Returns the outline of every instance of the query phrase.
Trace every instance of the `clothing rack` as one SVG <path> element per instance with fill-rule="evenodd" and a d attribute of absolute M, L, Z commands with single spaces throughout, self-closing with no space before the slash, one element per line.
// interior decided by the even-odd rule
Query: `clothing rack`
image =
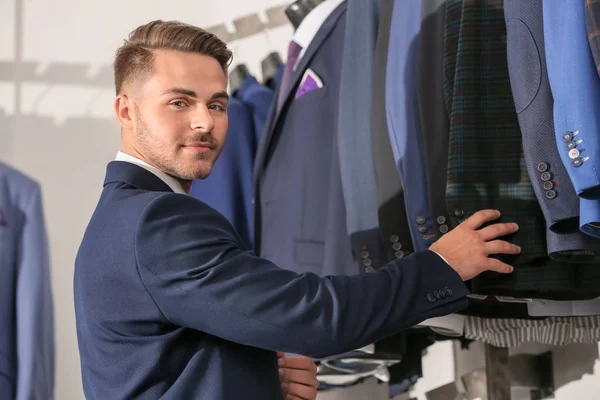
<path fill-rule="evenodd" d="M 485 374 L 476 375 L 485 379 L 488 400 L 540 400 L 552 397 L 554 393 L 554 383 L 552 353 L 548 352 L 537 355 L 522 354 L 509 356 L 509 349 L 485 344 Z M 467 388 L 479 383 L 475 380 L 470 380 L 463 377 L 463 382 Z"/>
<path fill-rule="evenodd" d="M 230 32 L 224 23 L 208 27 L 204 29 L 216 35 L 223 40 L 228 43 L 261 33 L 274 28 L 290 24 L 285 14 L 285 10 L 288 6 L 288 3 L 282 5 L 269 8 L 264 11 L 267 18 L 267 22 L 263 22 L 259 14 L 257 13 L 250 14 L 233 20 L 234 32 Z"/>
<path fill-rule="evenodd" d="M 465 374 L 460 377 L 462 388 L 455 381 L 434 389 L 426 393 L 427 400 L 475 400 L 479 399 L 492 400 L 541 400 L 553 398 L 555 389 L 552 352 L 548 351 L 538 355 L 525 354 L 509 355 L 509 348 L 493 346 L 485 343 L 484 350 L 485 366 Z"/>

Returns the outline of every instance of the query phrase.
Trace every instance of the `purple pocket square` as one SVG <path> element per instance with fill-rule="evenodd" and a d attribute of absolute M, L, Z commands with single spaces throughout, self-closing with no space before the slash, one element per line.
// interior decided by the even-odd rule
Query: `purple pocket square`
<path fill-rule="evenodd" d="M 302 96 L 314 90 L 322 88 L 323 84 L 319 78 L 313 71 L 309 69 L 305 73 L 301 82 L 295 94 L 295 100 Z"/>

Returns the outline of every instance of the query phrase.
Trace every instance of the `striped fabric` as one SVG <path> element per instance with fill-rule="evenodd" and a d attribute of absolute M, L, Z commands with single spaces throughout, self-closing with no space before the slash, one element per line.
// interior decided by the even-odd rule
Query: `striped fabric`
<path fill-rule="evenodd" d="M 478 317 L 467 317 L 465 325 L 465 338 L 480 341 L 499 347 L 514 347 L 526 342 L 560 346 L 573 343 L 586 344 L 597 344 L 600 340 L 600 316 L 591 316 L 587 317 L 552 317 L 541 320 L 511 319 L 482 318 Z"/>
<path fill-rule="evenodd" d="M 478 210 L 492 208 L 500 210 L 502 214 L 500 221 L 517 222 L 520 230 L 507 239 L 523 248 L 521 254 L 516 256 L 503 256 L 502 260 L 515 266 L 515 271 L 507 276 L 487 271 L 471 281 L 471 292 L 479 294 L 559 299 L 592 299 L 600 289 L 596 283 L 600 275 L 600 268 L 594 265 L 578 265 L 562 263 L 549 259 L 546 246 L 545 221 L 531 183 L 526 166 L 520 128 L 511 89 L 507 59 L 506 28 L 504 17 L 503 0 L 447 0 L 444 39 L 444 97 L 450 121 L 446 202 L 453 227 Z"/>
<path fill-rule="evenodd" d="M 586 27 L 591 50 L 597 69 L 600 75 L 600 0 L 585 0 L 585 11 Z"/>

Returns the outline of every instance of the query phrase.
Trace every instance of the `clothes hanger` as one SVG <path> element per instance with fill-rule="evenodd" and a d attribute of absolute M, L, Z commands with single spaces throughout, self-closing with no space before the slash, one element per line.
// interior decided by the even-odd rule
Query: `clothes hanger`
<path fill-rule="evenodd" d="M 294 28 L 297 29 L 300 24 L 305 17 L 319 4 L 324 0 L 296 0 L 285 9 L 285 13 Z"/>
<path fill-rule="evenodd" d="M 249 69 L 244 63 L 239 63 L 230 73 L 230 90 L 233 97 L 241 86 L 243 81 L 246 77 L 251 75 Z"/>
<path fill-rule="evenodd" d="M 268 87 L 273 87 L 273 79 L 278 71 L 279 67 L 283 65 L 282 59 L 279 53 L 274 51 L 270 53 L 262 60 L 261 65 L 263 80 L 263 84 Z"/>
<path fill-rule="evenodd" d="M 273 80 L 279 68 L 283 63 L 282 59 L 279 53 L 275 51 L 271 51 L 261 62 L 261 68 L 262 74 L 263 84 L 268 87 L 274 88 L 274 84 Z M 267 48 L 273 48 L 269 29 L 265 29 L 264 32 L 266 40 Z"/>

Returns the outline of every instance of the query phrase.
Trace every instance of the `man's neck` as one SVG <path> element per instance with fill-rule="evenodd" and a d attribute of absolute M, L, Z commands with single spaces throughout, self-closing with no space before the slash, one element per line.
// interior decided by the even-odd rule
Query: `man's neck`
<path fill-rule="evenodd" d="M 147 161 L 142 157 L 138 156 L 135 152 L 129 152 L 126 150 L 120 150 L 117 155 L 116 160 L 119 161 L 123 161 L 132 163 L 144 168 L 155 175 L 162 180 L 175 192 L 189 195 L 191 187 L 192 181 L 182 180 L 167 173 L 161 170 Z"/>

